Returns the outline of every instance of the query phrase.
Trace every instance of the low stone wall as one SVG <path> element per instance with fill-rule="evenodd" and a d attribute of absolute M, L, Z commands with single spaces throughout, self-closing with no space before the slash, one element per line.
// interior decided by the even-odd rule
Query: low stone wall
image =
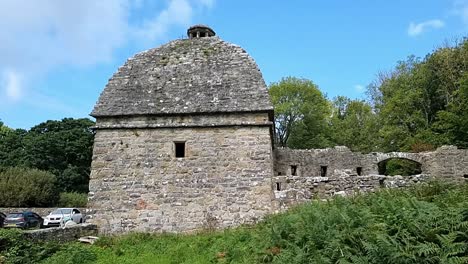
<path fill-rule="evenodd" d="M 49 213 L 58 208 L 59 207 L 38 207 L 34 208 L 20 207 L 0 207 L 0 212 L 2 212 L 6 214 L 10 213 L 17 212 L 31 211 L 36 213 L 43 217 L 47 216 Z M 86 208 L 77 208 L 84 216 L 86 212 Z"/>
<path fill-rule="evenodd" d="M 92 224 L 79 224 L 63 228 L 58 227 L 54 228 L 50 228 L 33 230 L 29 230 L 24 232 L 25 237 L 31 240 L 36 241 L 52 241 L 61 243 L 75 241 L 79 238 L 85 236 L 97 236 L 98 232 L 97 226 Z"/>
<path fill-rule="evenodd" d="M 278 176 L 274 177 L 275 186 L 275 198 L 279 201 L 281 209 L 286 209 L 293 205 L 305 202 L 314 199 L 323 199 L 332 197 L 336 195 L 346 196 L 361 192 L 372 192 L 381 188 L 396 188 L 410 186 L 416 183 L 427 181 L 431 178 L 429 175 L 421 174 L 422 175 L 404 176 L 395 176 L 373 175 L 362 176 L 350 175 L 344 175 L 328 177 L 315 177 L 293 176 Z"/>

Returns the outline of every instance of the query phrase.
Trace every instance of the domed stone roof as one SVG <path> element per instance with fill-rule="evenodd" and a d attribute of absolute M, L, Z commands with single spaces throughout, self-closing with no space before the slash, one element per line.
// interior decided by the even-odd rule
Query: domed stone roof
<path fill-rule="evenodd" d="M 101 95 L 91 115 L 95 117 L 141 115 L 151 115 L 212 113 L 273 111 L 268 92 L 260 71 L 253 59 L 241 47 L 226 42 L 217 37 L 210 36 L 172 41 L 160 47 L 148 50 L 137 54 L 120 67 L 109 81 Z"/>

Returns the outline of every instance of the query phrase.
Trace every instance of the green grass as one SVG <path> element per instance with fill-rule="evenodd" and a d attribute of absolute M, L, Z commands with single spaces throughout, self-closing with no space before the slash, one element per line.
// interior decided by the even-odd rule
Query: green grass
<path fill-rule="evenodd" d="M 286 263 L 290 264 L 297 263 L 468 263 L 468 185 L 455 186 L 439 183 L 431 183 L 424 186 L 420 186 L 405 190 L 385 190 L 372 194 L 362 195 L 350 198 L 336 198 L 325 202 L 315 201 L 294 208 L 285 213 L 271 216 L 255 226 L 247 226 L 216 232 L 204 232 L 190 235 L 152 234 L 134 234 L 103 238 L 94 246 L 74 244 L 67 245 L 50 257 L 44 263 L 165 263 Z"/>

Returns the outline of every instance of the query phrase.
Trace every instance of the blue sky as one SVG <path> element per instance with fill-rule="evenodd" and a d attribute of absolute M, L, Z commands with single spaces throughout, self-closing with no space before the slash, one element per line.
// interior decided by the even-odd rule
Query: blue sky
<path fill-rule="evenodd" d="M 136 53 L 184 36 L 189 25 L 202 23 L 210 25 L 222 39 L 242 46 L 258 63 L 267 84 L 278 81 L 283 77 L 293 76 L 311 79 L 330 98 L 340 95 L 356 98 L 364 98 L 365 87 L 375 79 L 378 72 L 391 70 L 399 60 L 404 60 L 411 54 L 422 57 L 448 41 L 468 35 L 468 0 L 370 0 L 340 1 L 298 0 L 294 1 L 196 0 L 99 0 L 66 1 L 62 0 L 0 0 L 0 110 L 0 120 L 10 127 L 27 129 L 46 120 L 55 120 L 67 117 L 88 117 L 107 81 L 126 59 Z"/>

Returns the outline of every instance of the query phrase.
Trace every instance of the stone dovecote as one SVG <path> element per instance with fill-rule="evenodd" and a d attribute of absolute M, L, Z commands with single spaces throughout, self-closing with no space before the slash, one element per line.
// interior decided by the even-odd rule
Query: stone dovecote
<path fill-rule="evenodd" d="M 254 222 L 275 210 L 274 194 L 272 189 L 273 161 L 272 143 L 273 123 L 273 109 L 261 72 L 252 58 L 240 47 L 226 42 L 215 36 L 214 31 L 205 26 L 197 25 L 188 30 L 189 38 L 172 41 L 162 46 L 139 53 L 128 60 L 110 79 L 91 114 L 96 118 L 96 133 L 94 145 L 88 209 L 91 222 L 96 223 L 102 233 L 138 231 L 151 232 L 181 232 L 207 228 L 219 228 Z"/>

